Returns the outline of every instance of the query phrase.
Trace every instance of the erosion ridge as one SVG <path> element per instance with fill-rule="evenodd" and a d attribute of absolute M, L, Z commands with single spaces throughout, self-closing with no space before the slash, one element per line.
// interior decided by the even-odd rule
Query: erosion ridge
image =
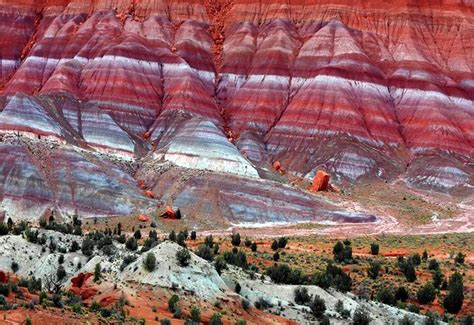
<path fill-rule="evenodd" d="M 259 191 L 259 171 L 278 161 L 291 173 L 311 180 L 318 169 L 329 171 L 337 183 L 356 183 L 367 179 L 402 180 L 417 188 L 449 192 L 469 193 L 473 188 L 474 120 L 474 60 L 473 55 L 474 23 L 473 6 L 463 2 L 425 2 L 399 1 L 389 4 L 381 0 L 368 6 L 361 0 L 349 5 L 343 1 L 139 1 L 23 1 L 13 3 L 0 0 L 0 132 L 42 138 L 139 161 L 168 161 L 178 166 L 238 175 L 246 180 L 209 175 L 194 178 L 192 183 L 231 189 L 235 180 L 248 190 L 238 203 L 228 202 L 215 208 L 230 219 L 251 207 L 247 217 L 268 214 L 286 220 L 295 217 L 292 208 L 275 211 L 271 202 L 262 209 L 244 196 Z M 146 202 L 144 209 L 155 208 L 157 203 L 143 198 L 132 177 L 121 175 L 111 189 L 109 181 L 115 177 L 75 149 L 66 155 L 59 154 L 52 168 L 66 168 L 70 158 L 81 167 L 88 161 L 95 178 L 74 173 L 82 182 L 63 185 L 63 191 L 70 192 L 68 203 L 58 203 L 58 194 L 48 196 L 56 210 L 78 211 L 75 196 L 85 193 L 79 184 L 89 183 L 92 193 L 110 193 L 95 208 L 99 215 L 135 212 L 137 202 Z M 10 143 L 1 143 L 2 151 L 12 157 L 1 168 L 2 186 L 7 189 L 13 165 L 22 173 L 28 171 L 35 176 L 35 162 L 17 161 Z M 29 196 L 25 184 L 14 183 L 19 193 L 2 192 L 2 209 L 7 210 L 16 204 L 5 201 Z M 114 210 L 107 206 L 117 190 L 135 194 L 125 205 Z M 166 202 L 169 196 L 156 186 L 164 181 L 140 170 L 156 182 L 147 184 L 165 196 L 158 196 Z M 300 192 L 295 192 L 289 201 L 299 207 L 308 205 L 299 200 Z M 193 190 L 187 189 L 179 195 L 185 203 Z M 34 176 L 35 184 L 43 184 L 40 177 Z"/>

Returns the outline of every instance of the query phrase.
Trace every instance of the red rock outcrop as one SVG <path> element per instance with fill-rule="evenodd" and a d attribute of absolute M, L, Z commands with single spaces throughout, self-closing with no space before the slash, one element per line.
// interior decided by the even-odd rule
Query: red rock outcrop
<path fill-rule="evenodd" d="M 315 176 L 314 177 L 313 182 L 311 187 L 311 191 L 315 192 L 328 190 L 329 186 L 330 175 L 322 170 L 318 170 Z"/>
<path fill-rule="evenodd" d="M 474 47 L 474 10 L 471 3 L 459 1 L 358 1 L 328 0 L 295 1 L 201 0 L 89 1 L 67 0 L 15 2 L 0 0 L 0 131 L 66 143 L 85 149 L 110 153 L 134 159 L 153 151 L 156 159 L 165 159 L 179 166 L 259 178 L 257 168 L 269 168 L 272 162 L 279 161 L 287 171 L 311 179 L 316 165 L 327 170 L 336 182 L 355 182 L 364 178 L 394 179 L 401 176 L 413 185 L 446 191 L 452 188 L 438 184 L 448 182 L 469 190 L 472 185 L 474 149 Z M 20 196 L 32 195 L 43 203 L 55 200 L 55 194 L 49 191 L 31 193 L 45 181 L 41 172 L 32 187 L 20 191 Z M 5 164 L 0 174 L 7 174 L 11 165 Z M 416 169 L 423 177 L 412 174 Z"/>
<path fill-rule="evenodd" d="M 99 291 L 95 288 L 94 288 L 86 283 L 92 276 L 94 274 L 90 273 L 79 273 L 76 277 L 71 279 L 72 286 L 71 286 L 69 290 L 75 294 L 79 296 L 84 300 L 94 296 Z"/>
<path fill-rule="evenodd" d="M 166 206 L 166 210 L 160 215 L 161 218 L 176 219 L 177 219 L 177 214 L 175 210 L 171 207 L 170 206 Z"/>
<path fill-rule="evenodd" d="M 137 219 L 142 222 L 148 222 L 150 219 L 147 215 L 141 214 L 140 214 Z"/>

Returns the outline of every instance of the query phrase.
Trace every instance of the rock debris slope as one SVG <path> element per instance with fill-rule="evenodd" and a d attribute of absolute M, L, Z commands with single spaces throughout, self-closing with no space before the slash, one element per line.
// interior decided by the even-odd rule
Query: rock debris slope
<path fill-rule="evenodd" d="M 267 168 L 277 159 L 289 172 L 311 179 L 319 168 L 327 170 L 341 183 L 376 178 L 391 180 L 400 177 L 414 186 L 445 191 L 472 190 L 474 170 L 474 6 L 467 1 L 370 1 L 254 1 L 233 0 L 151 1 L 110 0 L 106 1 L 0 1 L 0 131 L 51 140 L 88 150 L 111 154 L 134 160 L 151 153 L 156 160 L 163 159 L 180 166 L 258 178 L 258 169 Z M 39 167 L 25 159 L 21 172 Z M 16 162 L 2 164 L 1 174 L 5 175 Z M 58 194 L 51 192 L 41 193 L 45 202 Z M 35 188 L 21 189 L 24 196 Z M 2 151 L 18 150 L 6 146 Z M 42 182 L 40 175 L 33 182 Z"/>

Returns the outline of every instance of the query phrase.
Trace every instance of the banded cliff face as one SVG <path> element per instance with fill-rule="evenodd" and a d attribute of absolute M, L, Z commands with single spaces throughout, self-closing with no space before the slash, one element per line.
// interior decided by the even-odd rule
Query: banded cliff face
<path fill-rule="evenodd" d="M 135 159 L 148 155 L 149 159 L 170 161 L 177 166 L 235 174 L 253 179 L 259 178 L 259 170 L 278 160 L 289 171 L 310 179 L 318 168 L 325 168 L 341 182 L 354 182 L 369 178 L 395 179 L 400 176 L 413 185 L 444 190 L 472 189 L 474 169 L 474 6 L 468 1 L 267 1 L 244 0 L 145 1 L 115 0 L 93 1 L 0 1 L 0 131 L 52 139 L 88 150 L 103 151 Z M 2 173 L 8 179 L 10 165 L 4 162 Z"/>

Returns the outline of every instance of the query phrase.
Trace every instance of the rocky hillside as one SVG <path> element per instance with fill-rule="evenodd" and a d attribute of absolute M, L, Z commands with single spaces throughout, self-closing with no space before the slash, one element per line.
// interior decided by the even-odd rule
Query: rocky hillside
<path fill-rule="evenodd" d="M 373 321 L 369 324 L 384 324 L 405 318 L 422 325 L 424 316 L 377 302 L 361 299 L 350 293 L 344 293 L 331 289 L 324 290 L 314 285 L 301 286 L 276 284 L 268 277 L 229 264 L 220 274 L 216 270 L 217 261 L 209 262 L 191 252 L 186 266 L 180 264 L 176 254 L 184 248 L 171 241 L 156 242 L 146 253 L 141 252 L 142 245 L 137 251 L 132 251 L 114 240 L 108 250 L 98 248 L 86 253 L 83 242 L 95 236 L 84 237 L 64 234 L 49 230 L 39 229 L 36 237 L 40 240 L 33 243 L 20 235 L 9 235 L 0 237 L 0 249 L 4 252 L 0 259 L 0 285 L 2 292 L 0 304 L 4 310 L 17 310 L 23 316 L 30 314 L 41 322 L 47 317 L 44 313 L 56 314 L 60 308 L 64 319 L 72 318 L 69 309 L 75 313 L 72 323 L 91 318 L 85 311 L 95 312 L 107 322 L 124 316 L 117 313 L 117 303 L 122 303 L 121 307 L 128 310 L 123 321 L 134 320 L 128 317 L 136 308 L 146 315 L 144 306 L 162 304 L 163 296 L 167 299 L 173 295 L 179 296 L 180 316 L 169 317 L 185 319 L 189 316 L 185 310 L 192 309 L 187 305 L 204 306 L 203 310 L 216 308 L 233 311 L 225 316 L 227 321 L 237 318 L 248 319 L 250 324 L 315 324 L 316 320 L 313 310 L 305 303 L 295 300 L 295 288 L 306 288 L 310 297 L 320 297 L 324 302 L 326 315 L 332 324 L 352 324 L 351 320 L 360 309 Z M 41 288 L 32 289 L 31 279 L 41 280 L 42 289 L 50 291 L 49 295 L 37 297 Z M 146 260 L 152 254 L 156 260 L 152 269 L 147 268 Z M 23 294 L 5 294 L 7 286 L 11 290 L 20 290 Z M 154 307 L 153 313 L 159 313 L 161 318 L 168 313 Z M 74 240 L 83 250 L 71 249 Z M 10 313 L 3 318 L 14 322 Z M 56 248 L 51 249 L 51 242 L 57 243 Z M 16 289 L 12 284 L 16 282 L 21 289 Z M 48 238 L 41 244 L 41 237 Z M 236 290 L 236 282 L 242 287 Z M 343 309 L 335 305 L 342 303 Z M 155 318 L 151 323 L 157 323 Z"/>
<path fill-rule="evenodd" d="M 225 217 L 241 219 L 239 212 L 248 208 L 256 215 L 270 215 L 265 221 L 277 221 L 276 216 L 293 219 L 292 204 L 298 210 L 307 208 L 313 197 L 291 189 L 271 189 L 271 197 L 284 193 L 289 202 L 275 200 L 263 207 L 253 199 L 254 193 L 264 193 L 265 184 L 258 181 L 276 160 L 293 175 L 311 180 L 318 169 L 326 169 L 340 185 L 375 179 L 387 181 L 400 179 L 415 187 L 447 192 L 469 193 L 473 189 L 474 123 L 474 10 L 470 1 L 352 1 L 242 1 L 238 0 L 148 1 L 113 0 L 107 1 L 10 1 L 0 0 L 0 133 L 53 141 L 45 147 L 8 141 L 0 142 L 0 194 L 2 209 L 8 214 L 33 219 L 52 210 L 89 216 L 123 215 L 157 206 L 136 184 L 144 174 L 147 187 L 153 188 L 158 200 L 199 201 L 190 205 L 190 210 L 199 208 L 202 202 L 193 192 L 195 186 L 202 189 L 207 197 L 219 196 L 221 203 L 215 213 Z M 192 181 L 175 174 L 164 180 L 156 165 L 164 160 L 174 166 L 236 175 L 231 177 L 205 173 L 194 175 Z M 113 167 L 105 157 L 90 152 L 98 152 L 129 161 L 128 169 Z M 173 193 L 164 195 L 160 185 L 172 181 L 177 187 Z M 151 171 L 143 167 L 145 161 L 154 166 Z M 240 193 L 229 191 L 237 182 Z M 228 196 L 239 199 L 229 203 Z"/>

